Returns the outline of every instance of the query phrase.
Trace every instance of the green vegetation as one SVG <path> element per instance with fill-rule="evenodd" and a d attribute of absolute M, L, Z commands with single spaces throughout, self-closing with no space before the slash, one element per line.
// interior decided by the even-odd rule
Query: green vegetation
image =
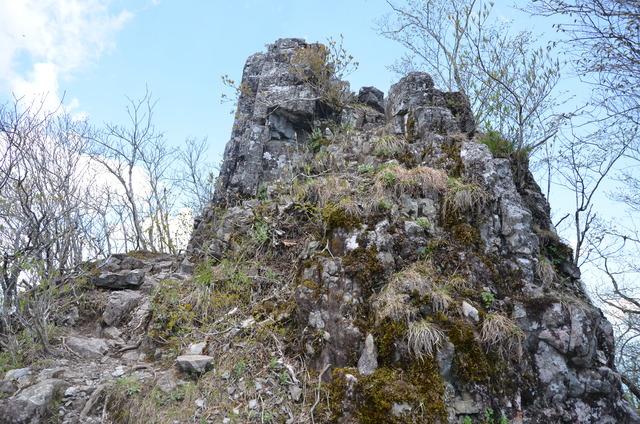
<path fill-rule="evenodd" d="M 374 290 L 380 286 L 383 281 L 384 268 L 377 257 L 377 249 L 375 247 L 364 248 L 360 247 L 350 251 L 343 257 L 343 266 L 347 275 L 351 276 L 359 283 L 362 288 L 363 294 L 366 298 L 370 296 Z"/>
<path fill-rule="evenodd" d="M 474 183 L 466 183 L 458 178 L 450 178 L 448 182 L 448 187 L 443 204 L 443 215 L 445 222 L 454 222 L 462 216 L 469 214 L 477 214 L 485 205 L 489 199 L 488 193 L 481 187 Z"/>
<path fill-rule="evenodd" d="M 432 228 L 432 224 L 428 218 L 424 217 L 419 217 L 416 219 L 416 223 L 422 228 L 426 230 L 430 229 Z"/>
<path fill-rule="evenodd" d="M 455 347 L 455 352 L 453 364 L 453 371 L 461 382 L 470 383 L 487 383 L 494 372 L 495 361 L 490 360 L 475 337 L 473 327 L 467 323 L 461 320 L 453 320 L 448 323 L 448 330 L 447 334 L 451 342 Z"/>
<path fill-rule="evenodd" d="M 326 103 L 335 108 L 341 108 L 353 100 L 348 85 L 341 80 L 358 67 L 358 63 L 343 47 L 342 37 L 338 40 L 329 39 L 326 46 L 322 44 L 311 44 L 303 48 L 297 49 L 291 57 L 290 72 L 298 79 L 313 87 Z"/>
<path fill-rule="evenodd" d="M 338 228 L 342 228 L 350 230 L 359 226 L 361 222 L 358 216 L 347 211 L 339 205 L 333 203 L 329 203 L 321 209 L 320 213 L 327 230 L 330 230 Z"/>
<path fill-rule="evenodd" d="M 490 292 L 484 291 L 480 294 L 484 307 L 487 309 L 491 308 L 493 304 L 495 301 L 495 296 Z"/>
<path fill-rule="evenodd" d="M 309 137 L 309 143 L 311 150 L 315 153 L 319 152 L 323 146 L 328 146 L 331 142 L 324 135 L 323 131 L 319 128 L 315 127 L 312 131 Z"/>
<path fill-rule="evenodd" d="M 502 137 L 502 135 L 498 131 L 490 130 L 481 135 L 478 140 L 481 143 L 487 145 L 494 157 L 501 158 L 509 158 L 516 151 L 515 145 L 511 142 Z"/>

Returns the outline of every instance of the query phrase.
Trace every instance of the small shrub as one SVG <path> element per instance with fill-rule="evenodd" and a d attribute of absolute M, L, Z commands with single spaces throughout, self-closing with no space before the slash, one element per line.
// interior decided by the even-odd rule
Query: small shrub
<path fill-rule="evenodd" d="M 481 143 L 487 145 L 494 157 L 505 158 L 509 158 L 514 152 L 516 150 L 514 144 L 502 137 L 502 135 L 497 131 L 493 130 L 489 130 L 477 140 Z"/>
<path fill-rule="evenodd" d="M 486 309 L 492 308 L 491 307 L 495 301 L 495 297 L 491 292 L 483 291 L 481 294 L 481 298 L 484 305 Z"/>
<path fill-rule="evenodd" d="M 142 388 L 141 383 L 137 378 L 129 376 L 131 377 L 122 377 L 117 380 L 115 384 L 118 391 L 128 397 L 132 396 L 141 392 Z"/>
<path fill-rule="evenodd" d="M 422 228 L 426 230 L 430 229 L 432 228 L 432 224 L 428 218 L 424 217 L 419 217 L 416 219 L 416 223 Z"/>
<path fill-rule="evenodd" d="M 321 96 L 323 101 L 332 106 L 341 108 L 351 101 L 351 94 L 348 85 L 341 80 L 358 67 L 358 63 L 343 47 L 342 35 L 339 40 L 329 39 L 327 45 L 317 44 L 312 44 L 295 51 L 290 62 L 290 72 L 301 81 L 312 86 L 317 93 Z"/>
<path fill-rule="evenodd" d="M 312 131 L 309 138 L 309 144 L 311 149 L 314 153 L 318 153 L 322 147 L 330 144 L 330 142 L 324 135 L 321 129 L 316 127 Z"/>
<path fill-rule="evenodd" d="M 254 244 L 258 247 L 262 246 L 269 241 L 271 237 L 269 224 L 261 219 L 257 219 L 254 223 L 252 229 L 251 237 Z"/>
<path fill-rule="evenodd" d="M 358 173 L 363 174 L 370 174 L 374 172 L 375 170 L 375 166 L 372 164 L 362 164 L 358 166 Z"/>
<path fill-rule="evenodd" d="M 207 287 L 211 285 L 213 281 L 214 277 L 213 272 L 213 264 L 209 261 L 203 261 L 196 266 L 193 278 L 195 282 L 199 284 Z"/>
<path fill-rule="evenodd" d="M 234 374 L 236 377 L 240 377 L 244 375 L 247 369 L 247 363 L 243 360 L 239 360 L 234 366 L 233 370 Z"/>

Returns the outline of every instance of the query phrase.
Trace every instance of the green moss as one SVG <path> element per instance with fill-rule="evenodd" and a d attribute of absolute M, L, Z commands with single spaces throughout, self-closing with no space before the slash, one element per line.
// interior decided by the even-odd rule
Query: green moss
<path fill-rule="evenodd" d="M 323 422 L 338 422 L 343 413 L 343 403 L 348 386 L 346 374 L 357 375 L 357 370 L 346 368 L 333 368 L 331 372 L 331 382 L 321 387 L 326 396 L 328 402 L 319 404 L 319 414 L 324 415 L 325 421 Z"/>
<path fill-rule="evenodd" d="M 458 177 L 461 175 L 463 168 L 463 164 L 461 158 L 461 143 L 456 142 L 456 141 L 452 139 L 450 143 L 443 143 L 441 146 L 442 151 L 445 155 L 445 161 L 442 165 L 446 166 L 449 170 L 449 175 L 453 177 Z"/>
<path fill-rule="evenodd" d="M 372 374 L 368 376 L 361 376 L 356 384 L 355 391 L 358 422 L 365 424 L 419 422 L 446 422 L 447 416 L 444 400 L 444 385 L 435 361 L 417 361 L 407 370 L 391 368 L 379 368 Z M 408 403 L 412 410 L 401 416 L 396 416 L 390 413 L 395 403 L 399 404 Z"/>
<path fill-rule="evenodd" d="M 339 228 L 350 230 L 357 227 L 361 224 L 361 220 L 353 214 L 347 212 L 339 206 L 332 203 L 330 203 L 321 209 L 321 216 L 328 230 Z"/>
<path fill-rule="evenodd" d="M 407 330 L 407 326 L 405 322 L 396 321 L 388 319 L 386 319 L 379 323 L 373 326 L 372 331 L 377 346 L 379 363 L 383 366 L 389 366 L 394 362 L 396 349 L 396 343 L 404 339 Z"/>
<path fill-rule="evenodd" d="M 377 257 L 377 250 L 375 246 L 367 248 L 360 247 L 349 252 L 343 257 L 343 265 L 345 272 L 359 283 L 363 291 L 363 295 L 367 298 L 378 288 L 382 285 L 383 281 L 384 268 L 381 264 Z"/>
<path fill-rule="evenodd" d="M 412 111 L 411 110 L 408 114 L 406 122 L 406 129 L 405 134 L 406 140 L 410 143 L 414 142 L 417 139 L 416 122 L 415 118 Z"/>
<path fill-rule="evenodd" d="M 455 348 L 453 367 L 453 371 L 461 381 L 469 383 L 488 383 L 493 370 L 491 363 L 484 351 L 474 336 L 473 327 L 461 320 L 458 320 L 449 322 L 448 336 Z"/>
<path fill-rule="evenodd" d="M 451 230 L 453 237 L 457 240 L 464 245 L 476 247 L 480 245 L 481 241 L 480 234 L 478 229 L 467 223 L 461 223 L 453 226 Z"/>

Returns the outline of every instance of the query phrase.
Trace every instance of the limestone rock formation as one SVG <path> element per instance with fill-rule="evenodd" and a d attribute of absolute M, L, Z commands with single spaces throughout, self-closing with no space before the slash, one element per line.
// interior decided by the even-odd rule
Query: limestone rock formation
<path fill-rule="evenodd" d="M 286 70 L 293 50 L 306 46 L 301 40 L 278 40 L 267 51 L 248 59 L 242 80 L 252 88 L 240 98 L 234 131 L 227 147 L 216 191 L 216 207 L 206 212 L 194 231 L 192 247 L 197 254 L 218 258 L 234 248 L 234 234 L 252 231 L 258 212 L 274 229 L 275 239 L 287 238 L 292 230 L 278 229 L 278 221 L 299 212 L 299 205 L 317 212 L 312 219 L 322 219 L 319 232 L 300 241 L 295 299 L 298 327 L 303 338 L 305 355 L 317 371 L 330 370 L 324 377 L 332 386 L 339 406 L 332 419 L 338 422 L 459 422 L 465 417 L 518 423 L 557 422 L 638 422 L 638 417 L 624 402 L 620 379 L 613 366 L 613 338 L 611 326 L 581 288 L 579 271 L 571 263 L 571 249 L 560 240 L 549 220 L 549 206 L 529 173 L 516 175 L 523 165 L 514 159 L 495 157 L 477 133 L 468 101 L 461 94 L 438 91 L 426 73 L 411 73 L 392 86 L 386 100 L 376 88 L 363 88 L 353 104 L 334 114 L 322 110 L 317 94 Z M 314 128 L 326 136 L 319 140 L 309 138 Z M 419 404 L 432 406 L 419 412 Z M 380 352 L 374 367 L 374 352 Z"/>

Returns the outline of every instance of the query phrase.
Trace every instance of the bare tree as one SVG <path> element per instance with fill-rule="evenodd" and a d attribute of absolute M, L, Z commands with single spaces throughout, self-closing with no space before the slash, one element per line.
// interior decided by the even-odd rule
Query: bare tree
<path fill-rule="evenodd" d="M 531 10 L 545 16 L 558 16 L 561 20 L 556 27 L 569 47 L 567 51 L 572 58 L 578 72 L 584 80 L 594 86 L 594 100 L 607 111 L 607 118 L 616 121 L 625 120 L 640 126 L 640 92 L 636 89 L 640 84 L 640 3 L 636 0 L 532 0 Z"/>
<path fill-rule="evenodd" d="M 474 0 L 406 0 L 397 2 L 387 1 L 393 11 L 379 22 L 379 33 L 405 46 L 407 53 L 394 68 L 404 73 L 409 70 L 423 69 L 431 73 L 438 84 L 450 90 L 459 90 L 469 98 L 477 122 L 485 129 L 497 130 L 512 143 L 515 150 L 533 151 L 555 136 L 566 116 L 554 112 L 557 105 L 555 88 L 559 78 L 560 63 L 551 57 L 548 48 L 538 47 L 532 34 L 525 31 L 513 33 L 507 23 L 499 24 L 492 15 L 492 5 Z"/>
<path fill-rule="evenodd" d="M 143 229 L 143 218 L 139 200 L 140 192 L 143 188 L 133 174 L 139 167 L 143 158 L 143 152 L 153 146 L 161 140 L 162 134 L 157 132 L 153 124 L 153 111 L 155 102 L 147 88 L 143 97 L 137 100 L 130 99 L 126 109 L 129 120 L 128 126 L 107 123 L 105 130 L 100 132 L 93 140 L 93 145 L 90 152 L 92 160 L 101 164 L 117 181 L 124 194 L 131 224 L 134 231 L 133 248 L 147 250 L 149 244 Z"/>
<path fill-rule="evenodd" d="M 0 170 L 1 191 L 0 214 L 0 248 L 2 252 L 0 281 L 3 297 L 3 335 L 14 321 L 34 334 L 45 350 L 49 349 L 48 320 L 51 309 L 51 290 L 55 289 L 53 282 L 58 276 L 76 267 L 84 259 L 85 247 L 81 232 L 84 213 L 81 203 L 87 192 L 83 184 L 85 168 L 82 158 L 87 139 L 88 125 L 57 111 L 47 111 L 43 109 L 44 100 L 28 102 L 18 98 L 0 107 L 0 141 L 7 160 L 3 161 Z M 3 343 L 16 347 L 14 343 L 8 343 L 4 339 Z M 16 301 L 20 292 L 21 302 Z"/>
<path fill-rule="evenodd" d="M 185 146 L 178 151 L 178 158 L 180 162 L 181 171 L 178 176 L 179 185 L 186 197 L 186 205 L 196 212 L 196 214 L 202 212 L 212 199 L 215 176 L 213 172 L 215 168 L 205 160 L 207 149 L 207 139 L 205 138 L 198 140 L 194 138 L 188 138 L 185 142 Z"/>
<path fill-rule="evenodd" d="M 627 152 L 631 143 L 636 136 L 634 132 L 622 131 L 598 130 L 592 133 L 583 135 L 580 128 L 571 132 L 564 132 L 561 138 L 561 145 L 556 162 L 559 184 L 569 190 L 573 197 L 575 208 L 562 219 L 570 218 L 572 232 L 575 239 L 575 248 L 573 261 L 576 266 L 580 266 L 598 257 L 596 253 L 600 239 L 591 237 L 594 225 L 598 224 L 598 197 L 605 182 L 613 177 L 617 165 Z"/>

